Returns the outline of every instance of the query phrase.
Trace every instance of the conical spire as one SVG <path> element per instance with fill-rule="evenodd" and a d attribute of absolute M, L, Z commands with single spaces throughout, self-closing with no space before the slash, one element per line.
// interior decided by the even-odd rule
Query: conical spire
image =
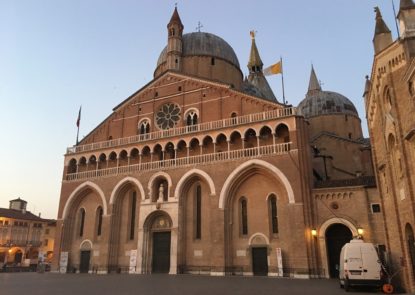
<path fill-rule="evenodd" d="M 391 32 L 387 25 L 386 24 L 383 19 L 379 8 L 377 7 L 375 7 L 376 17 L 375 35 L 376 35 L 384 33 L 389 33 Z"/>
<path fill-rule="evenodd" d="M 250 72 L 255 72 L 262 71 L 263 64 L 258 51 L 255 41 L 255 33 L 256 32 L 252 31 L 250 33 L 252 41 L 250 56 L 248 64 L 248 68 Z"/>
<path fill-rule="evenodd" d="M 307 95 L 311 95 L 322 90 L 313 66 L 314 65 L 312 65 L 309 84 Z"/>
<path fill-rule="evenodd" d="M 400 10 L 408 9 L 413 8 L 415 8 L 415 5 L 412 0 L 401 0 L 400 3 Z"/>
<path fill-rule="evenodd" d="M 172 24 L 176 24 L 180 26 L 182 29 L 183 27 L 183 25 L 180 18 L 177 8 L 177 6 L 176 6 L 173 13 L 169 23 L 168 22 L 168 27 L 172 25 Z"/>
<path fill-rule="evenodd" d="M 376 55 L 387 47 L 393 42 L 392 39 L 392 35 L 390 30 L 386 24 L 383 19 L 380 11 L 378 7 L 375 7 L 376 18 L 375 33 L 373 38 L 373 42 Z"/>

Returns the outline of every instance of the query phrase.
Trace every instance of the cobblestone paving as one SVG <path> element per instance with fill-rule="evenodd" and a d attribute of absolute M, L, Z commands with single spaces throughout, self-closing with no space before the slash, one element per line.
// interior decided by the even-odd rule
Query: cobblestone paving
<path fill-rule="evenodd" d="M 328 294 L 332 295 L 341 294 L 346 295 L 345 291 L 340 288 L 337 280 L 316 279 L 308 280 L 261 277 L 222 277 L 179 275 L 115 275 L 60 274 L 47 273 L 43 274 L 33 273 L 2 273 L 0 277 L 0 295 L 21 295 L 25 294 L 36 295 L 48 295 L 57 294 L 61 295 L 100 294 L 122 295 L 126 294 L 145 295 L 182 295 L 193 294 L 200 295 L 233 294 L 242 295 L 247 294 L 251 295 L 272 294 L 297 295 L 310 294 Z M 351 290 L 350 295 L 381 293 L 374 290 Z"/>

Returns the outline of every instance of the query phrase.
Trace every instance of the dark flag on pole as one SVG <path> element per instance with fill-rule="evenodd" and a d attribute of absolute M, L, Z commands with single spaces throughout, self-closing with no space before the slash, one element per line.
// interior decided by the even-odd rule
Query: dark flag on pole
<path fill-rule="evenodd" d="M 81 107 L 80 107 L 77 120 L 76 123 L 76 125 L 79 129 L 81 117 Z"/>
<path fill-rule="evenodd" d="M 80 107 L 77 120 L 76 122 L 77 130 L 76 145 L 78 145 L 79 141 L 78 142 L 79 135 L 79 131 L 81 116 L 81 110 L 82 106 L 80 106 Z"/>

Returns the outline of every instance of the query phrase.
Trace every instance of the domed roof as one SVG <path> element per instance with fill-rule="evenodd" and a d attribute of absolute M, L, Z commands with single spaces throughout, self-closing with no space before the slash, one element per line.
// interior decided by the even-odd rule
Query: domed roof
<path fill-rule="evenodd" d="M 318 80 L 313 67 L 312 66 L 309 85 L 308 91 L 304 100 L 302 100 L 298 106 L 298 113 L 306 118 L 308 118 L 322 115 L 341 114 L 353 115 L 358 117 L 358 114 L 356 108 L 350 100 L 344 96 L 336 92 L 327 91 L 323 91 Z"/>
<path fill-rule="evenodd" d="M 182 48 L 183 56 L 210 56 L 219 58 L 223 59 L 240 68 L 239 62 L 235 53 L 231 46 L 224 40 L 216 35 L 204 32 L 193 32 L 182 35 Z M 157 67 L 162 63 L 166 62 L 167 58 L 166 54 L 167 52 L 167 45 L 162 51 L 158 59 L 157 63 Z"/>
<path fill-rule="evenodd" d="M 336 114 L 346 114 L 351 115 L 358 116 L 357 110 L 353 104 L 349 99 L 342 95 L 338 93 L 329 91 L 319 91 L 307 96 L 298 106 L 298 113 L 303 116 L 307 118 L 323 115 Z"/>

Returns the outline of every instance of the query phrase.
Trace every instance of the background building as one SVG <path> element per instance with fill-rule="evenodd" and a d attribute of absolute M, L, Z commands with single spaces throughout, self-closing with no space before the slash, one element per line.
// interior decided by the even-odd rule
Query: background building
<path fill-rule="evenodd" d="M 54 235 L 51 235 L 54 230 L 54 221 L 42 218 L 33 214 L 26 210 L 27 202 L 19 198 L 10 201 L 10 208 L 0 208 L 0 267 L 28 266 L 36 267 L 39 259 L 39 255 L 49 256 L 50 260 L 53 256 L 53 245 Z M 44 238 L 47 236 L 49 247 L 44 244 Z"/>
<path fill-rule="evenodd" d="M 362 136 L 361 123 L 355 108 L 347 98 L 338 93 L 322 90 L 313 68 L 307 95 L 298 108 L 280 103 L 270 88 L 263 72 L 263 66 L 253 33 L 247 78 L 243 77 L 238 58 L 229 44 L 218 36 L 203 32 L 183 33 L 184 28 L 176 8 L 167 27 L 167 43 L 157 62 L 153 80 L 116 106 L 111 114 L 76 146 L 67 148 L 58 216 L 55 249 L 54 267 L 85 272 L 128 271 L 132 273 L 206 273 L 214 275 L 234 274 L 305 277 L 335 277 L 341 246 L 355 236 L 360 236 L 386 250 L 382 206 L 373 175 L 369 141 Z"/>

